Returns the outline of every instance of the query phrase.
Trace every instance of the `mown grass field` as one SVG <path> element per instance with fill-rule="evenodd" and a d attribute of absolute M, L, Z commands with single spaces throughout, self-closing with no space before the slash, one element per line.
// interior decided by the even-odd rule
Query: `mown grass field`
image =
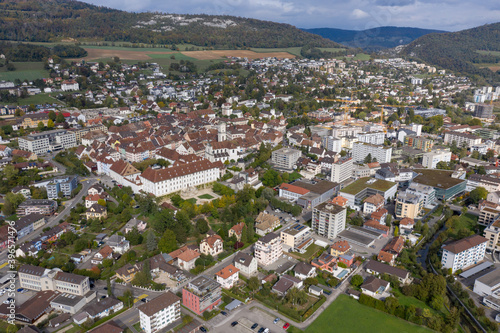
<path fill-rule="evenodd" d="M 50 96 L 50 94 L 46 93 L 42 93 L 36 95 L 21 99 L 18 100 L 17 105 L 29 105 L 34 104 L 32 105 L 45 104 L 51 104 L 56 103 L 61 105 L 64 103 L 62 103 L 58 100 Z"/>
<path fill-rule="evenodd" d="M 6 67 L 0 67 L 0 80 L 13 81 L 17 79 L 22 81 L 27 80 L 31 81 L 32 80 L 48 77 L 49 73 L 48 71 L 44 69 L 44 65 L 43 62 L 13 62 L 16 69 L 15 71 L 7 71 Z"/>
<path fill-rule="evenodd" d="M 386 332 L 409 333 L 423 333 L 432 332 L 431 330 L 411 323 L 369 307 L 360 304 L 355 300 L 345 295 L 341 295 L 303 332 L 308 333 L 341 332 L 345 333 L 372 332 Z"/>

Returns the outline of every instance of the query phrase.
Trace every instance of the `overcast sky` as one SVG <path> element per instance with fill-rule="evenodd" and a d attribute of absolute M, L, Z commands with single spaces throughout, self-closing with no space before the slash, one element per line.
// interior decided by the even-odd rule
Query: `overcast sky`
<path fill-rule="evenodd" d="M 342 0 L 202 0 L 82 0 L 86 2 L 118 9 L 137 12 L 148 11 L 157 11 L 180 14 L 195 14 L 232 15 L 291 24 L 300 28 L 317 28 L 324 27 L 359 30 L 382 26 L 393 26 L 426 28 L 450 31 L 457 31 L 489 23 L 494 23 L 500 21 L 500 1 L 494 0 Z"/>

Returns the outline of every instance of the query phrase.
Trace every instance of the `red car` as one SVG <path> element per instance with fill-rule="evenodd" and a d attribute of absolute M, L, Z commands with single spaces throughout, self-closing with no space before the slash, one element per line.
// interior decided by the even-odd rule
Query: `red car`
<path fill-rule="evenodd" d="M 290 326 L 289 322 L 288 324 L 287 322 L 283 327 L 284 330 L 287 330 Z"/>

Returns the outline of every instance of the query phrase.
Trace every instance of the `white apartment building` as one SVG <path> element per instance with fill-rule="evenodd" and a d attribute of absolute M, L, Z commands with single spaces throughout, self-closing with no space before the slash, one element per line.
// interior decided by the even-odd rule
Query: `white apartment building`
<path fill-rule="evenodd" d="M 20 149 L 32 152 L 36 154 L 42 154 L 48 152 L 50 149 L 49 139 L 47 138 L 43 138 L 36 140 L 26 137 L 22 137 L 18 139 L 19 147 Z"/>
<path fill-rule="evenodd" d="M 146 333 L 153 333 L 162 330 L 163 328 L 180 319 L 181 315 L 181 299 L 170 291 L 168 291 L 148 302 L 143 304 L 138 307 L 141 327 Z"/>
<path fill-rule="evenodd" d="M 349 158 L 340 159 L 336 162 L 331 164 L 332 167 L 331 172 L 331 180 L 332 182 L 341 183 L 348 179 L 352 176 L 354 167 L 353 163 L 353 159 L 349 157 Z"/>
<path fill-rule="evenodd" d="M 255 244 L 255 257 L 260 265 L 267 266 L 273 263 L 278 260 L 281 256 L 283 252 L 282 245 L 282 241 L 279 235 L 272 232 L 264 236 L 259 239 Z"/>
<path fill-rule="evenodd" d="M 447 144 L 451 145 L 454 141 L 456 143 L 457 147 L 461 147 L 465 144 L 465 147 L 470 147 L 474 145 L 478 145 L 481 144 L 482 139 L 478 136 L 470 134 L 453 131 L 450 131 L 445 133 L 444 140 L 444 144 Z"/>
<path fill-rule="evenodd" d="M 283 244 L 296 251 L 303 253 L 307 247 L 315 241 L 311 238 L 312 234 L 311 230 L 308 226 L 302 225 L 297 223 L 297 224 L 291 226 L 281 231 L 280 234 Z"/>
<path fill-rule="evenodd" d="M 363 142 L 375 145 L 383 145 L 385 140 L 385 136 L 384 132 L 362 132 L 357 134 L 357 137 L 359 142 Z"/>
<path fill-rule="evenodd" d="M 415 195 L 420 196 L 423 200 L 423 206 L 425 207 L 430 206 L 435 204 L 435 199 L 436 201 L 435 194 L 435 189 L 431 186 L 426 185 L 417 183 L 411 183 L 407 189 L 406 188 L 406 192 Z"/>
<path fill-rule="evenodd" d="M 497 220 L 490 224 L 484 231 L 484 235 L 488 242 L 487 245 L 487 249 L 491 250 L 492 251 L 500 251 L 500 220 L 497 219 Z"/>
<path fill-rule="evenodd" d="M 339 153 L 342 149 L 342 140 L 338 138 L 331 136 L 326 136 L 322 138 L 323 147 L 328 151 L 331 151 Z"/>
<path fill-rule="evenodd" d="M 329 239 L 333 239 L 337 237 L 339 233 L 345 230 L 347 211 L 345 208 L 339 206 L 329 202 L 326 202 L 314 207 L 312 217 L 312 229 L 319 235 L 325 237 Z"/>
<path fill-rule="evenodd" d="M 79 296 L 84 296 L 90 289 L 90 283 L 88 277 L 70 273 L 66 273 L 56 269 L 53 270 L 41 267 L 29 265 L 22 265 L 18 272 L 20 284 L 20 287 L 31 290 L 40 291 L 52 290 Z"/>
<path fill-rule="evenodd" d="M 473 235 L 451 243 L 443 247 L 443 253 L 441 263 L 443 268 L 451 268 L 453 273 L 459 270 L 461 270 L 477 263 L 483 260 L 485 255 L 486 247 L 488 240 L 484 237 L 477 235 Z"/>
<path fill-rule="evenodd" d="M 445 151 L 443 152 L 432 152 L 424 153 L 423 155 L 423 159 L 422 164 L 425 168 L 434 169 L 436 168 L 438 163 L 441 162 L 450 162 L 451 160 L 451 152 L 449 151 Z"/>
<path fill-rule="evenodd" d="M 292 170 L 301 155 L 301 151 L 299 150 L 287 148 L 282 148 L 272 152 L 272 162 L 275 167 L 288 170 Z"/>
<path fill-rule="evenodd" d="M 363 162 L 367 155 L 371 154 L 372 160 L 376 159 L 377 162 L 382 163 L 390 163 L 392 156 L 392 147 L 386 147 L 379 145 L 374 145 L 362 142 L 357 142 L 353 144 L 352 155 L 354 162 Z"/>
<path fill-rule="evenodd" d="M 220 169 L 213 163 L 207 160 L 202 160 L 189 163 L 184 165 L 176 166 L 160 169 L 147 168 L 140 176 L 143 185 L 142 190 L 147 193 L 150 193 L 156 196 L 161 196 L 188 188 L 213 182 L 219 178 L 220 174 Z"/>
<path fill-rule="evenodd" d="M 34 133 L 18 139 L 19 147 L 24 150 L 30 151 L 36 154 L 46 153 L 50 150 L 56 150 L 72 148 L 77 146 L 76 136 L 75 133 L 64 130 L 54 130 L 38 133 Z"/>

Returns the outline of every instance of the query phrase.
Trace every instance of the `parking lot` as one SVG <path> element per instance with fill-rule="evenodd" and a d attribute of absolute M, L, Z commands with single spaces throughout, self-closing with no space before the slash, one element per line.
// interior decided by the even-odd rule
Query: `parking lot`
<path fill-rule="evenodd" d="M 285 332 L 283 326 L 287 323 L 286 320 L 280 319 L 276 324 L 274 323 L 275 317 L 261 309 L 248 305 L 249 309 L 241 310 L 240 314 L 244 316 L 235 316 L 219 327 L 215 327 L 212 331 L 221 332 L 233 332 L 246 333 L 253 332 L 257 333 L 262 328 L 268 328 L 270 332 Z M 231 323 L 235 321 L 239 323 L 232 328 Z M 259 324 L 255 329 L 250 328 L 255 324 Z"/>

